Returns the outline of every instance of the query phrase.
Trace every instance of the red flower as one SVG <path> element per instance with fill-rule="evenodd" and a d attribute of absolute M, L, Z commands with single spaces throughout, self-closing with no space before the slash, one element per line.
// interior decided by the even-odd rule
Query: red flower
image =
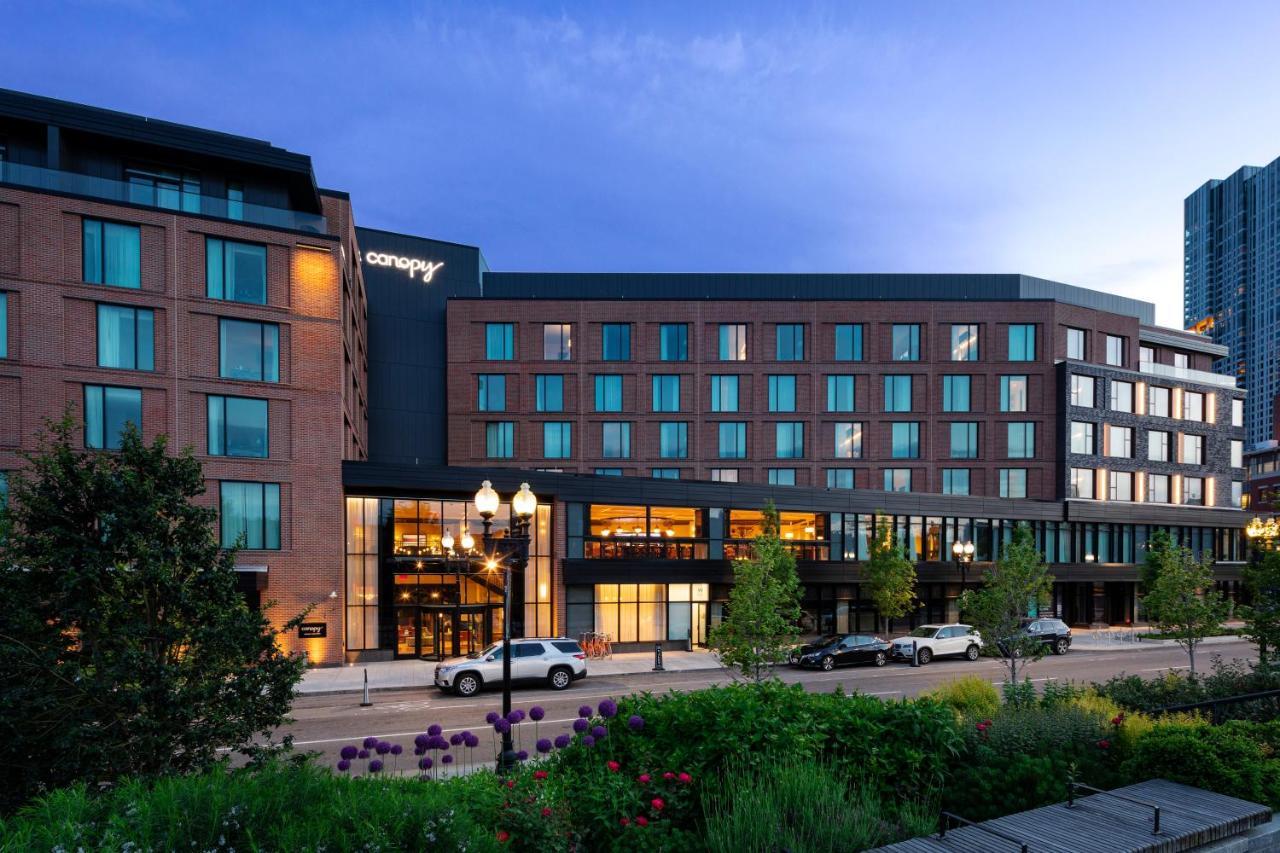
<path fill-rule="evenodd" d="M 1101 749 L 1105 750 L 1109 748 L 1111 744 L 1109 740 L 1105 739 L 1100 739 L 1102 740 L 1097 741 L 1097 746 Z"/>
<path fill-rule="evenodd" d="M 1125 717 L 1123 711 L 1111 720 L 1111 725 L 1118 727 L 1123 724 Z"/>
<path fill-rule="evenodd" d="M 501 843 L 506 843 L 510 837 L 509 833 L 505 830 L 497 830 L 497 840 Z"/>
<path fill-rule="evenodd" d="M 642 815 L 635 817 L 635 822 L 637 826 L 644 827 L 648 825 L 648 820 Z"/>
<path fill-rule="evenodd" d="M 653 809 L 657 811 L 661 811 L 665 805 L 664 801 L 660 798 L 655 798 L 650 802 Z"/>
<path fill-rule="evenodd" d="M 544 807 L 541 813 L 544 818 L 551 816 L 552 812 L 551 808 L 547 807 Z"/>
<path fill-rule="evenodd" d="M 547 771 L 543 770 L 536 770 L 533 775 L 535 780 L 541 781 L 547 779 L 548 775 Z"/>
<path fill-rule="evenodd" d="M 663 779 L 668 781 L 676 778 L 675 773 L 668 771 L 663 774 Z"/>
<path fill-rule="evenodd" d="M 644 773 L 637 776 L 637 781 L 642 784 L 646 784 L 650 782 L 651 778 L 649 774 Z"/>
<path fill-rule="evenodd" d="M 618 772 L 620 769 L 620 764 L 615 761 L 611 760 L 607 762 L 607 766 L 611 772 Z"/>
<path fill-rule="evenodd" d="M 686 784 L 691 783 L 692 779 L 691 775 L 686 772 L 681 772 L 678 776 L 679 782 Z"/>
<path fill-rule="evenodd" d="M 626 817 L 620 818 L 620 825 L 624 827 L 628 826 L 630 824 L 630 820 Z"/>
<path fill-rule="evenodd" d="M 515 780 L 510 779 L 506 781 L 506 787 L 511 789 L 515 787 Z"/>

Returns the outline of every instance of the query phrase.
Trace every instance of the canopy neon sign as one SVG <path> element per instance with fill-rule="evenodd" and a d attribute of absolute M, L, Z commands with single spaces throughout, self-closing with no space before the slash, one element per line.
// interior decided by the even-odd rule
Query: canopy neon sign
<path fill-rule="evenodd" d="M 365 263 L 375 266 L 388 267 L 404 270 L 412 278 L 421 273 L 421 278 L 424 283 L 430 283 L 435 273 L 444 267 L 444 262 L 435 262 L 378 252 L 367 251 L 363 254 Z"/>

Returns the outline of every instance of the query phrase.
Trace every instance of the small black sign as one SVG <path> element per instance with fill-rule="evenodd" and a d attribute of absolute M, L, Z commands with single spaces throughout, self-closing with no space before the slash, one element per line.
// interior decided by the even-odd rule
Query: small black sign
<path fill-rule="evenodd" d="M 299 637 L 304 639 L 315 638 L 327 638 L 327 623 L 316 622 L 310 623 L 301 623 L 299 626 Z"/>

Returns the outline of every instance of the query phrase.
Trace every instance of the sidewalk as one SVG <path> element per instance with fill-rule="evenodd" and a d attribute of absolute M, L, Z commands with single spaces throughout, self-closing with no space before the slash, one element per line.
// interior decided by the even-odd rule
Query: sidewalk
<path fill-rule="evenodd" d="M 1143 635 L 1139 632 L 1133 635 L 1134 639 L 1120 639 L 1118 630 L 1110 639 L 1094 639 L 1089 632 L 1081 631 L 1073 637 L 1071 647 L 1073 651 L 1099 652 L 1106 651 L 1144 651 L 1178 646 L 1176 640 L 1156 640 L 1140 639 Z M 1201 645 L 1206 647 L 1247 641 L 1237 636 L 1209 637 L 1201 641 Z"/>
<path fill-rule="evenodd" d="M 314 668 L 306 672 L 298 689 L 301 695 L 354 692 L 363 690 L 364 675 L 367 670 L 370 691 L 431 687 L 436 661 L 399 660 L 335 667 Z M 651 673 L 655 656 L 649 652 L 616 653 L 611 658 L 587 661 L 587 668 L 589 676 L 613 676 L 644 673 Z M 681 671 L 717 669 L 721 666 L 713 654 L 705 651 L 670 651 L 663 654 L 664 669 L 668 671 Z"/>

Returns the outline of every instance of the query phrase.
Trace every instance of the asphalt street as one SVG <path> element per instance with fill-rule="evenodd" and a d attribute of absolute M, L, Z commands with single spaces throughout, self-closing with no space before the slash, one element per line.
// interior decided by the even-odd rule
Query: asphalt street
<path fill-rule="evenodd" d="M 371 735 L 404 745 L 411 754 L 413 737 L 435 722 L 443 727 L 445 735 L 464 730 L 474 731 L 487 744 L 491 728 L 483 722 L 487 712 L 501 708 L 501 691 L 491 690 L 467 699 L 443 694 L 432 688 L 372 693 L 373 707 L 361 708 L 359 693 L 301 697 L 294 703 L 292 722 L 277 734 L 292 734 L 297 749 L 318 752 L 331 764 L 342 746 Z M 561 693 L 542 688 L 518 688 L 513 691 L 513 707 L 525 709 L 538 704 L 547 712 L 538 733 L 547 738 L 569 730 L 580 706 L 643 691 L 659 693 L 671 690 L 690 690 L 733 681 L 732 676 L 721 669 L 585 678 Z M 831 673 L 783 668 L 778 672 L 783 681 L 802 684 L 811 692 L 830 691 L 840 684 L 846 692 L 858 691 L 887 699 L 909 697 L 963 675 L 979 674 L 998 684 L 1005 669 L 996 661 L 984 658 L 972 663 L 962 659 L 939 659 L 915 670 L 906 664 L 891 663 L 882 668 L 862 666 L 841 669 Z M 1077 651 L 1031 663 L 1026 672 L 1038 686 L 1051 679 L 1080 682 L 1100 681 L 1122 672 L 1150 677 L 1161 671 L 1186 668 L 1187 656 L 1179 647 L 1150 650 Z M 1241 641 L 1204 647 L 1197 653 L 1197 667 L 1207 670 L 1213 658 L 1250 659 L 1255 652 L 1251 644 Z M 525 748 L 532 751 L 532 723 L 521 724 Z"/>

